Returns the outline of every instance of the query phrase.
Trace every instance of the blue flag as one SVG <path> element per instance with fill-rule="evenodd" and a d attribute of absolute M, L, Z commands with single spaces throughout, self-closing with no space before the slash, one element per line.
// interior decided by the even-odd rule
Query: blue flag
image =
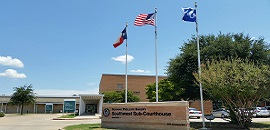
<path fill-rule="evenodd" d="M 189 7 L 187 8 L 182 8 L 182 9 L 184 13 L 184 15 L 182 19 L 183 21 L 192 22 L 196 22 L 196 9 L 194 9 Z"/>

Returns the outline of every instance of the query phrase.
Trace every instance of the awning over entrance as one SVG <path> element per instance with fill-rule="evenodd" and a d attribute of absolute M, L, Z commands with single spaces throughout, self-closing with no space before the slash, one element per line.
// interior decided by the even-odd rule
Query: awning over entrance
<path fill-rule="evenodd" d="M 104 95 L 78 95 L 84 100 L 100 100 L 103 96 Z"/>
<path fill-rule="evenodd" d="M 101 114 L 103 101 L 103 96 L 105 95 L 99 94 L 81 94 L 79 95 L 80 99 L 80 106 L 79 115 L 85 114 L 89 115 L 90 113 L 90 115 L 97 114 Z"/>

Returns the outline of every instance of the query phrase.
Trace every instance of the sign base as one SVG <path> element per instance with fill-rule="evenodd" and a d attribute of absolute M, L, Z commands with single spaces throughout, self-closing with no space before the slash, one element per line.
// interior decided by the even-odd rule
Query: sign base
<path fill-rule="evenodd" d="M 103 111 L 101 121 L 101 128 L 127 129 L 151 129 L 155 130 L 162 129 L 179 130 L 179 129 L 183 130 L 187 130 L 190 128 L 189 117 L 188 105 L 189 105 L 187 101 L 174 101 L 170 102 L 149 102 L 127 103 L 113 103 L 109 104 L 107 103 L 103 104 Z"/>

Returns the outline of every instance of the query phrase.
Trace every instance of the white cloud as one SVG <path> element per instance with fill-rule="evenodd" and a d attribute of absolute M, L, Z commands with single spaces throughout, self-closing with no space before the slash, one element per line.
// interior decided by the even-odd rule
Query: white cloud
<path fill-rule="evenodd" d="M 46 95 L 51 96 L 49 95 L 65 96 L 72 96 L 74 94 L 99 94 L 98 91 L 99 93 L 99 89 L 97 86 L 96 88 L 83 91 L 77 90 L 70 90 L 62 89 L 64 90 L 58 89 L 46 89 L 34 90 L 34 92 L 38 95 Z"/>
<path fill-rule="evenodd" d="M 113 57 L 111 58 L 112 60 L 121 62 L 121 63 L 125 64 L 126 60 L 126 55 L 121 55 L 123 56 Z M 130 55 L 127 55 L 127 62 L 130 62 L 134 60 L 134 57 Z"/>
<path fill-rule="evenodd" d="M 132 70 L 129 72 L 138 73 L 152 73 L 148 70 L 144 70 L 138 69 L 136 70 Z"/>
<path fill-rule="evenodd" d="M 0 56 L 0 65 L 10 66 L 14 67 L 23 68 L 24 66 L 24 64 L 20 60 L 16 58 L 12 58 L 11 56 L 3 57 L 5 56 Z"/>
<path fill-rule="evenodd" d="M 17 79 L 22 78 L 26 78 L 26 75 L 22 73 L 20 74 L 15 70 L 11 69 L 7 69 L 4 73 L 0 73 L 0 76 L 5 77 L 13 78 Z"/>

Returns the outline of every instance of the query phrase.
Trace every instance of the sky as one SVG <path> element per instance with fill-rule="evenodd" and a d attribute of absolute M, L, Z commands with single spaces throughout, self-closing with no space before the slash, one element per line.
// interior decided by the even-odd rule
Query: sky
<path fill-rule="evenodd" d="M 127 75 L 156 75 L 156 70 L 155 63 L 157 63 L 157 70 L 158 75 L 166 75 L 166 71 L 169 61 L 182 52 L 178 49 L 189 39 L 196 34 L 195 23 L 182 21 L 183 12 L 182 7 L 194 7 L 194 0 L 75 0 L 0 0 L 0 95 L 9 95 L 13 93 L 13 88 L 32 84 L 34 91 L 37 95 L 62 95 L 83 94 L 98 94 L 100 81 L 102 74 L 121 74 L 125 75 L 125 69 L 126 41 L 120 46 L 114 49 L 113 44 L 121 33 L 128 22 L 127 33 L 128 53 Z M 199 35 L 204 35 L 224 33 L 243 33 L 255 39 L 260 37 L 264 37 L 266 42 L 270 43 L 270 0 L 197 0 L 197 11 L 198 29 Z M 153 13 L 157 7 L 157 49 L 155 49 L 155 43 L 154 26 L 148 25 L 139 27 L 134 25 L 134 21 L 137 16 L 142 13 Z M 157 62 L 155 60 L 155 54 L 157 50 Z"/>

